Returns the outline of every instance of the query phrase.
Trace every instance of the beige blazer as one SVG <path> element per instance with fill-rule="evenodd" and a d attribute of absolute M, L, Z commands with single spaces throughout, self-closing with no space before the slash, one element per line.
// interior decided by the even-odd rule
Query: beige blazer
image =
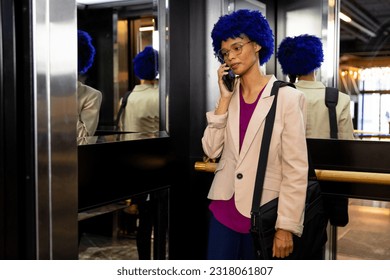
<path fill-rule="evenodd" d="M 222 115 L 215 115 L 213 110 L 206 113 L 208 124 L 204 132 L 202 143 L 203 149 L 206 155 L 211 158 L 220 158 L 208 196 L 211 200 L 228 200 L 235 194 L 235 203 L 239 212 L 246 217 L 250 218 L 251 207 L 261 142 L 263 134 L 265 119 L 274 98 L 270 93 L 275 77 L 271 76 L 253 113 L 240 152 L 239 147 L 239 85 L 237 86 L 226 114 Z M 268 162 L 264 182 L 261 205 L 279 196 L 279 204 L 276 228 L 288 230 L 300 237 L 303 229 L 304 207 L 306 193 L 308 173 L 307 151 L 305 133 L 305 99 L 303 93 L 291 87 L 287 86 L 280 88 L 279 93 L 274 126 L 270 147 Z"/>
<path fill-rule="evenodd" d="M 102 93 L 95 89 L 80 82 L 78 82 L 77 92 L 78 110 L 78 116 L 79 116 L 77 124 L 78 142 L 82 141 L 83 138 L 94 135 L 96 131 L 98 125 L 99 119 L 99 115 L 102 99 Z"/>
<path fill-rule="evenodd" d="M 326 139 L 330 138 L 330 129 L 328 109 L 325 104 L 325 86 L 322 82 L 316 81 L 307 81 L 301 80 L 296 83 L 296 88 L 300 90 L 305 94 L 307 110 L 307 128 L 306 132 L 307 138 L 319 138 Z M 350 110 L 350 97 L 346 94 L 339 92 L 338 103 L 336 107 L 336 111 L 338 130 L 338 139 L 354 139 L 353 130 L 353 125 Z"/>
<path fill-rule="evenodd" d="M 125 109 L 122 114 L 119 123 L 120 129 L 121 131 L 138 132 L 151 132 L 159 130 L 159 88 L 157 84 L 152 85 L 148 84 L 141 84 L 135 86 L 132 92 L 128 98 L 127 103 Z"/>

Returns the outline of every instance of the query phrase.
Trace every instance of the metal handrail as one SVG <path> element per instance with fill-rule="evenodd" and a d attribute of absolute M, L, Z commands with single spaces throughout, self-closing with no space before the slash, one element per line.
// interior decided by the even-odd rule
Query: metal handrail
<path fill-rule="evenodd" d="M 378 184 L 381 185 L 390 185 L 390 174 L 386 173 L 366 172 L 354 171 L 350 171 L 328 170 L 316 169 L 315 171 L 318 180 L 323 181 L 343 182 L 356 183 Z M 218 163 L 211 162 L 207 162 L 197 161 L 195 164 L 195 170 L 203 172 L 215 172 Z"/>

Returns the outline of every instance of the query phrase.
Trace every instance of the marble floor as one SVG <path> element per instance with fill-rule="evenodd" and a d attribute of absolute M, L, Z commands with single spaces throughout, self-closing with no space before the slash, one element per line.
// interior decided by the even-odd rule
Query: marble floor
<path fill-rule="evenodd" d="M 106 236 L 97 235 L 93 234 L 84 234 L 81 239 L 80 243 L 79 252 L 79 259 L 82 260 L 138 260 L 138 254 L 137 249 L 136 242 L 135 238 L 131 237 L 124 237 L 110 238 Z"/>
<path fill-rule="evenodd" d="M 349 223 L 344 227 L 339 227 L 337 237 L 337 251 L 336 258 L 342 260 L 390 260 L 390 203 L 388 202 L 373 201 L 350 199 L 349 212 Z"/>
<path fill-rule="evenodd" d="M 349 223 L 344 227 L 337 228 L 337 250 L 336 259 L 343 260 L 390 260 L 390 202 L 371 201 L 365 200 L 349 199 Z M 112 237 L 102 236 L 94 234 L 82 234 L 80 241 L 79 258 L 84 260 L 93 259 L 122 260 L 137 260 L 138 258 L 135 236 L 131 234 L 120 233 Z"/>

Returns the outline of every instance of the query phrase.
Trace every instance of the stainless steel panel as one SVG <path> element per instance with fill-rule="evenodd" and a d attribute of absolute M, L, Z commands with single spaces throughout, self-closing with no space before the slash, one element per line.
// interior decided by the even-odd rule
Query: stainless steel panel
<path fill-rule="evenodd" d="M 36 179 L 37 259 L 77 259 L 78 253 L 77 212 L 77 158 L 76 125 L 77 116 L 76 97 L 77 51 L 76 1 L 50 0 L 34 0 L 33 5 L 33 25 L 32 25 L 34 68 L 33 72 L 34 86 L 36 139 L 35 143 Z"/>

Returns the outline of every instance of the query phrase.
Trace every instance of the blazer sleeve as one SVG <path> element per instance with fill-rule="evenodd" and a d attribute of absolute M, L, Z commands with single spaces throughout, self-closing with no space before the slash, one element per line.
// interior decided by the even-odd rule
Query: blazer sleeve
<path fill-rule="evenodd" d="M 226 126 L 227 122 L 228 112 L 224 114 L 220 115 L 216 115 L 213 110 L 206 113 L 207 122 L 208 124 L 204 132 L 204 134 L 201 140 L 204 153 L 211 159 L 217 159 L 221 154 L 223 149 L 224 143 Z"/>
<path fill-rule="evenodd" d="M 278 106 L 281 105 L 283 111 L 281 115 L 281 120 L 283 129 L 281 135 L 282 179 L 279 195 L 278 217 L 276 223 L 276 229 L 280 228 L 290 231 L 297 236 L 301 236 L 303 229 L 304 209 L 306 196 L 306 192 L 308 180 L 308 161 L 306 141 L 304 115 L 305 117 L 305 97 L 302 92 L 289 89 L 291 91 L 287 93 L 288 97 L 284 96 L 285 102 L 278 102 Z"/>

